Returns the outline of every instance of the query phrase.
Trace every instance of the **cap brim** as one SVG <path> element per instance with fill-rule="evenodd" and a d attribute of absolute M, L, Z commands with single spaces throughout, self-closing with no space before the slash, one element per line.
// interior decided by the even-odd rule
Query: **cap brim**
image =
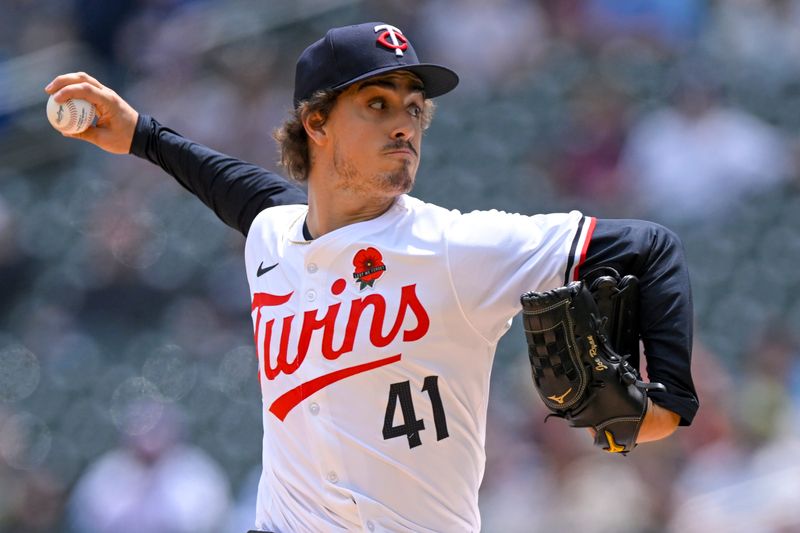
<path fill-rule="evenodd" d="M 343 89 L 360 81 L 380 75 L 395 71 L 408 71 L 417 75 L 423 83 L 426 98 L 433 98 L 446 94 L 455 88 L 459 82 L 459 77 L 455 72 L 445 67 L 439 65 L 422 63 L 424 64 L 406 65 L 400 65 L 388 67 L 383 67 L 366 73 L 353 79 L 334 87 L 334 89 Z"/>

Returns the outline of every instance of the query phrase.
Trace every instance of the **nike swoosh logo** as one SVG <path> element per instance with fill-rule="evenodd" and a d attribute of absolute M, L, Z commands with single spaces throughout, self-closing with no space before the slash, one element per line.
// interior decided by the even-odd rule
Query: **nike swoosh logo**
<path fill-rule="evenodd" d="M 257 277 L 259 277 L 273 269 L 278 266 L 278 263 L 275 264 L 265 268 L 263 267 L 263 263 L 262 261 L 257 270 Z"/>

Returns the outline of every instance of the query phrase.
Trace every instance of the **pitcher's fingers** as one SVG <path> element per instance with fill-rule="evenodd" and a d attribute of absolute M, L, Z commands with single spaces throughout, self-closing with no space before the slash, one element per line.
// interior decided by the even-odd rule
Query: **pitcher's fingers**
<path fill-rule="evenodd" d="M 103 84 L 85 72 L 77 72 L 73 73 L 69 73 L 57 76 L 45 88 L 45 92 L 52 94 L 64 87 L 68 85 L 80 83 L 88 83 L 98 88 L 104 88 Z"/>
<path fill-rule="evenodd" d="M 110 91 L 104 88 L 99 88 L 87 82 L 71 84 L 64 87 L 54 94 L 54 98 L 57 103 L 63 103 L 72 98 L 84 99 L 94 105 L 100 113 L 107 111 L 112 99 Z"/>

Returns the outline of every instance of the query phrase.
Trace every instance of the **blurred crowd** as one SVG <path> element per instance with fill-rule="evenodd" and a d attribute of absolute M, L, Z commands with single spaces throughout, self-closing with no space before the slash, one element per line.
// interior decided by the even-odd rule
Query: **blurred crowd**
<path fill-rule="evenodd" d="M 800 531 L 800 170 L 800 0 L 127 0 L 1 0 L 0 19 L 0 532 L 243 532 L 252 525 L 261 446 L 261 412 L 243 261 L 243 239 L 159 169 L 134 157 L 112 156 L 54 133 L 44 117 L 44 85 L 59 73 L 84 69 L 112 87 L 138 109 L 194 140 L 277 171 L 272 131 L 289 111 L 296 55 L 330 26 L 380 19 L 402 28 L 425 60 L 451 65 L 463 78 L 459 89 L 441 99 L 426 141 L 415 195 L 449 208 L 502 210 L 529 213 L 579 209 L 592 216 L 651 219 L 669 226 L 682 237 L 690 265 L 696 310 L 693 369 L 702 407 L 693 425 L 624 457 L 598 454 L 587 437 L 555 419 L 544 425 L 544 411 L 531 385 L 523 337 L 516 323 L 499 347 L 493 375 L 487 438 L 488 462 L 480 499 L 485 531 L 699 532 Z"/>

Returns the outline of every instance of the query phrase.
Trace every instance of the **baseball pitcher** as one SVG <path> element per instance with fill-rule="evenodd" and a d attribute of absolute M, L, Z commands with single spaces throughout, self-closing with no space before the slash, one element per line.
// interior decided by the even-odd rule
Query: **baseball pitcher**
<path fill-rule="evenodd" d="M 250 307 L 263 401 L 263 466 L 256 512 L 256 528 L 273 532 L 369 531 L 426 532 L 479 531 L 478 490 L 484 473 L 486 420 L 490 371 L 497 343 L 524 304 L 534 381 L 557 415 L 593 430 L 599 446 L 609 451 L 664 437 L 693 420 L 698 404 L 690 372 L 692 312 L 689 280 L 681 246 L 675 234 L 655 224 L 632 220 L 601 220 L 575 212 L 528 216 L 494 211 L 457 212 L 410 197 L 422 153 L 422 135 L 432 119 L 432 100 L 456 88 L 458 76 L 446 67 L 420 62 L 407 34 L 391 24 L 373 22 L 332 29 L 303 52 L 297 63 L 292 111 L 276 135 L 285 169 L 307 192 L 280 176 L 192 142 L 131 107 L 113 91 L 83 72 L 59 76 L 45 89 L 59 101 L 79 97 L 96 105 L 97 125 L 75 136 L 113 153 L 130 153 L 159 165 L 246 238 L 245 258 L 251 298 Z M 643 342 L 650 384 L 636 373 L 637 361 L 609 330 L 608 303 L 626 292 L 625 276 L 636 278 L 635 311 L 620 322 L 635 320 L 635 344 Z M 610 368 L 600 388 L 590 370 L 601 365 Z M 618 409 L 625 424 L 614 418 Z"/>

